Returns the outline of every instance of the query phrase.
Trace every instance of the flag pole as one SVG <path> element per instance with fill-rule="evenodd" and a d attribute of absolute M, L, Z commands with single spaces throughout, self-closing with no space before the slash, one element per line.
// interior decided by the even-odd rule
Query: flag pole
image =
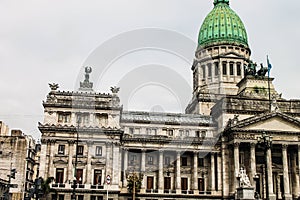
<path fill-rule="evenodd" d="M 267 58 L 268 72 L 268 86 L 269 100 L 269 110 L 271 113 L 271 98 L 270 83 L 270 71 L 272 67 L 272 66 L 269 61 L 268 55 L 267 54 Z"/>

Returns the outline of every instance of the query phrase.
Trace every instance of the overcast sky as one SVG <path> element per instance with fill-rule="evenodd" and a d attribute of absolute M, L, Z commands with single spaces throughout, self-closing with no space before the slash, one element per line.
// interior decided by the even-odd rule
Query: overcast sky
<path fill-rule="evenodd" d="M 59 84 L 61 90 L 75 90 L 82 73 L 82 66 L 89 63 L 90 56 L 101 44 L 122 33 L 134 30 L 152 27 L 176 32 L 188 38 L 196 43 L 200 27 L 205 17 L 213 7 L 212 0 L 89 0 L 85 1 L 73 0 L 0 0 L 0 89 L 0 120 L 4 121 L 10 128 L 20 128 L 26 133 L 38 138 L 40 134 L 37 128 L 38 121 L 43 121 L 43 111 L 42 102 L 49 91 L 48 82 L 54 82 Z M 257 62 L 265 62 L 267 53 L 273 65 L 272 74 L 275 79 L 275 87 L 279 93 L 283 93 L 283 98 L 300 98 L 299 60 L 300 30 L 299 22 L 300 16 L 300 0 L 231 0 L 231 7 L 239 14 L 247 29 L 250 47 L 252 51 L 252 59 Z M 170 67 L 174 61 L 182 67 L 176 71 L 183 75 L 189 85 L 192 81 L 189 62 L 178 59 L 173 59 L 168 55 L 144 51 L 142 55 L 138 53 L 129 55 L 116 63 L 114 72 L 106 74 L 104 92 L 108 92 L 108 86 L 118 85 L 121 74 L 117 75 L 117 66 L 125 68 L 134 65 L 145 65 L 153 63 Z M 139 109 L 148 108 L 141 101 L 128 106 L 128 109 Z M 181 112 L 184 108 L 177 109 L 173 106 L 161 109 L 170 112 Z M 196 46 L 189 49 L 191 62 L 193 57 Z M 152 93 L 153 99 L 164 101 L 164 95 L 159 95 L 154 98 Z M 143 97 L 147 94 L 141 90 L 138 94 Z M 101 91 L 101 82 L 97 82 Z M 163 90 L 157 93 L 164 94 Z M 154 108 L 157 103 L 153 102 Z"/>

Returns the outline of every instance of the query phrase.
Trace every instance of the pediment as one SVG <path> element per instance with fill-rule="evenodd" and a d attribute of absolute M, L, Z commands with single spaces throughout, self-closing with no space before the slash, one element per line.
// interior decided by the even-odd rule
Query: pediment
<path fill-rule="evenodd" d="M 232 125 L 232 129 L 255 130 L 261 130 L 279 132 L 299 132 L 300 134 L 300 121 L 288 115 L 281 113 L 267 113 L 269 114 L 265 114 L 252 117 L 246 119 L 241 121 L 238 121 L 233 127 Z"/>
<path fill-rule="evenodd" d="M 233 52 L 227 52 L 229 53 L 220 54 L 220 57 L 224 57 L 229 58 L 227 57 L 234 58 L 243 58 L 243 56 L 237 53 Z"/>
<path fill-rule="evenodd" d="M 245 129 L 252 130 L 263 130 L 278 131 L 297 132 L 299 132 L 300 131 L 300 127 L 290 122 L 286 121 L 281 118 L 277 117 L 275 117 L 270 119 L 269 119 L 252 124 L 246 127 L 245 128 Z"/>

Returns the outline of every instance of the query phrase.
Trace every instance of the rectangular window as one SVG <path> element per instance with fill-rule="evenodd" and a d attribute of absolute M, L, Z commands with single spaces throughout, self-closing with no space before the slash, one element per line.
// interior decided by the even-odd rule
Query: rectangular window
<path fill-rule="evenodd" d="M 59 195 L 58 200 L 64 200 L 64 195 Z"/>
<path fill-rule="evenodd" d="M 199 137 L 200 137 L 200 131 L 196 131 L 195 133 L 196 135 L 194 136 Z"/>
<path fill-rule="evenodd" d="M 154 185 L 153 181 L 153 177 L 147 177 L 147 189 L 149 190 L 153 189 Z"/>
<path fill-rule="evenodd" d="M 202 67 L 203 77 L 204 78 L 206 78 L 206 72 L 204 64 Z"/>
<path fill-rule="evenodd" d="M 234 64 L 232 63 L 230 63 L 230 75 L 234 75 Z"/>
<path fill-rule="evenodd" d="M 198 158 L 198 167 L 204 167 L 204 159 L 202 158 Z"/>
<path fill-rule="evenodd" d="M 186 130 L 185 132 L 185 136 L 188 137 L 189 137 L 189 130 Z"/>
<path fill-rule="evenodd" d="M 205 183 L 204 185 L 204 179 L 202 178 L 198 178 L 198 190 L 201 192 L 203 192 L 205 187 L 204 188 Z"/>
<path fill-rule="evenodd" d="M 188 179 L 186 178 L 181 178 L 181 189 L 184 190 L 188 190 Z"/>
<path fill-rule="evenodd" d="M 78 146 L 77 151 L 77 155 L 83 155 L 84 146 Z"/>
<path fill-rule="evenodd" d="M 76 180 L 78 184 L 82 184 L 83 178 L 83 169 L 77 169 L 76 172 Z"/>
<path fill-rule="evenodd" d="M 239 63 L 237 63 L 237 76 L 241 76 L 241 64 Z"/>
<path fill-rule="evenodd" d="M 99 114 L 100 113 L 96 114 L 96 122 L 98 125 L 98 126 L 102 127 L 106 127 L 108 122 L 108 115 L 103 113 Z"/>
<path fill-rule="evenodd" d="M 165 165 L 170 165 L 170 157 L 166 156 L 168 157 L 165 157 L 164 162 L 165 160 Z"/>
<path fill-rule="evenodd" d="M 58 115 L 58 122 L 61 123 L 69 123 L 71 118 L 71 113 L 61 112 L 59 112 Z"/>
<path fill-rule="evenodd" d="M 78 114 L 77 115 L 77 123 L 81 124 L 82 125 L 88 125 L 90 120 L 90 117 L 88 113 L 80 113 Z"/>
<path fill-rule="evenodd" d="M 134 153 L 132 156 L 131 154 L 130 160 L 130 164 L 135 164 L 137 159 L 137 157 Z"/>
<path fill-rule="evenodd" d="M 84 200 L 84 195 L 78 195 L 78 200 Z"/>
<path fill-rule="evenodd" d="M 56 183 L 64 183 L 64 169 L 62 168 L 57 168 L 56 171 Z"/>
<path fill-rule="evenodd" d="M 164 177 L 164 189 L 166 190 L 170 190 L 171 188 L 171 177 Z"/>
<path fill-rule="evenodd" d="M 215 64 L 215 76 L 218 76 L 219 74 L 219 63 L 217 61 Z"/>
<path fill-rule="evenodd" d="M 64 155 L 65 153 L 65 145 L 59 145 L 58 148 L 58 154 L 60 155 Z"/>
<path fill-rule="evenodd" d="M 208 77 L 211 77 L 212 75 L 212 65 L 210 64 L 208 64 Z"/>
<path fill-rule="evenodd" d="M 102 181 L 101 183 L 102 179 L 102 170 L 99 170 L 95 169 L 94 172 L 94 185 L 101 185 Z"/>
<path fill-rule="evenodd" d="M 187 157 L 181 157 L 181 165 L 183 166 L 187 166 Z"/>
<path fill-rule="evenodd" d="M 129 134 L 134 134 L 134 128 L 129 128 Z"/>
<path fill-rule="evenodd" d="M 100 146 L 96 146 L 95 156 L 102 156 L 102 147 Z"/>
<path fill-rule="evenodd" d="M 223 75 L 227 75 L 227 64 L 228 63 L 224 62 L 223 61 L 222 66 Z"/>
<path fill-rule="evenodd" d="M 153 165 L 153 156 L 148 156 L 148 163 L 149 165 Z"/>
<path fill-rule="evenodd" d="M 180 137 L 184 136 L 184 131 L 183 130 L 179 130 L 179 135 Z"/>
<path fill-rule="evenodd" d="M 173 130 L 172 129 L 168 129 L 167 132 L 168 136 L 173 136 Z"/>

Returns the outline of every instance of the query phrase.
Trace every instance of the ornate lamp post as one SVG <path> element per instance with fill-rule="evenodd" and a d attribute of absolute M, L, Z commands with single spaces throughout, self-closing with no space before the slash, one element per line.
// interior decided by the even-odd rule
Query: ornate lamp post
<path fill-rule="evenodd" d="M 76 200 L 76 189 L 77 179 L 76 175 L 78 158 L 78 149 L 79 133 L 79 127 L 81 122 L 81 118 L 82 117 L 78 116 L 77 123 L 77 131 L 76 146 L 75 162 L 74 171 L 74 176 L 73 185 L 73 189 L 71 197 L 71 200 Z"/>
<path fill-rule="evenodd" d="M 268 150 L 270 150 L 272 145 L 272 136 L 270 136 L 264 132 L 263 131 L 262 136 L 261 136 L 257 138 L 258 142 L 263 149 L 264 150 L 265 164 L 265 177 L 266 193 L 266 199 L 269 200 L 269 194 L 268 177 L 268 166 L 269 162 L 267 154 Z"/>

